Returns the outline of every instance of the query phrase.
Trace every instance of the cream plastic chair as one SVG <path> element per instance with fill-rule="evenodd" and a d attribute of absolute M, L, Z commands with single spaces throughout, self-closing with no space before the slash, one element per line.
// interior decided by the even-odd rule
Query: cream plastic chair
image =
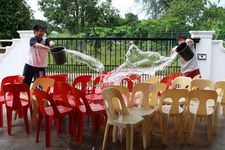
<path fill-rule="evenodd" d="M 142 124 L 142 128 L 144 126 L 143 122 L 143 118 L 139 116 L 129 113 L 126 106 L 123 98 L 122 95 L 117 89 L 108 87 L 110 88 L 107 88 L 103 89 L 102 94 L 104 101 L 108 118 L 105 130 L 103 144 L 102 149 L 105 149 L 106 141 L 107 139 L 110 126 L 119 126 L 125 128 L 126 128 L 126 150 L 132 150 L 133 148 L 133 137 L 134 127 L 139 125 Z M 121 110 L 119 110 L 114 108 L 118 107 L 113 105 L 113 101 L 119 101 L 119 102 L 121 106 Z M 143 140 L 145 144 L 146 140 L 146 134 L 144 128 L 142 133 L 143 135 Z"/>
<path fill-rule="evenodd" d="M 186 77 L 181 76 L 176 78 L 172 81 L 172 89 L 188 89 L 189 91 L 190 87 L 190 86 L 192 79 L 188 77 Z"/>
<path fill-rule="evenodd" d="M 133 88 L 131 98 L 131 105 L 132 106 L 128 107 L 128 111 L 133 114 L 135 114 L 143 117 L 144 119 L 145 131 L 147 134 L 147 143 L 143 143 L 144 147 L 144 148 L 151 145 L 148 144 L 150 144 L 151 136 L 150 138 L 151 130 L 151 120 L 155 110 L 150 105 L 150 93 L 154 92 L 156 91 L 156 87 L 154 84 L 146 83 L 137 83 Z M 135 104 L 135 101 L 139 101 L 139 104 Z"/>
<path fill-rule="evenodd" d="M 166 90 L 166 84 L 164 83 L 156 83 L 154 84 L 155 88 L 155 91 L 152 91 L 150 94 L 150 107 L 154 108 L 155 109 L 156 109 L 159 103 L 159 99 L 158 101 L 159 97 L 158 99 L 158 94 L 161 93 Z"/>
<path fill-rule="evenodd" d="M 38 110 L 38 104 L 36 98 L 32 95 L 34 95 L 34 89 L 38 89 L 37 88 L 46 92 L 54 85 L 55 81 L 54 79 L 50 78 L 37 78 L 34 82 L 31 88 L 32 104 L 32 110 L 33 108 L 32 117 L 32 123 L 35 127 L 36 123 Z"/>
<path fill-rule="evenodd" d="M 185 100 L 187 99 L 188 91 L 189 90 L 183 89 L 170 89 L 163 92 L 160 98 L 160 102 L 157 110 L 159 115 L 160 115 L 162 126 L 162 142 L 163 144 L 167 144 L 167 138 L 168 126 L 168 122 L 170 117 L 176 117 L 177 121 L 178 124 L 179 122 L 179 129 L 178 131 L 181 143 L 183 140 L 183 130 L 184 108 L 181 107 L 179 103 L 180 100 L 184 98 Z M 171 99 L 171 104 L 168 105 L 164 105 L 164 101 L 168 99 Z"/>
<path fill-rule="evenodd" d="M 127 107 L 128 107 L 132 105 L 130 101 L 130 93 L 127 87 L 122 86 L 118 85 L 111 85 L 106 87 L 111 87 L 116 89 L 120 91 L 122 95 L 125 100 L 125 103 Z"/>
<path fill-rule="evenodd" d="M 149 78 L 144 82 L 149 83 L 154 83 L 152 84 L 156 83 L 159 83 L 160 81 L 160 77 L 151 77 Z"/>
<path fill-rule="evenodd" d="M 223 109 L 223 114 L 225 117 L 225 81 L 219 81 L 215 83 L 214 86 L 215 89 L 218 94 L 219 98 L 218 96 L 217 104 L 217 108 L 215 113 L 214 122 L 214 132 L 216 135 L 217 131 L 217 124 L 219 117 L 221 105 Z"/>
<path fill-rule="evenodd" d="M 210 90 L 214 89 L 214 87 L 213 82 L 207 79 L 203 79 L 201 78 L 199 79 L 194 79 L 191 81 L 190 90 L 194 90 L 197 89 L 201 90 L 206 89 L 210 89 Z"/>
<path fill-rule="evenodd" d="M 107 86 L 107 88 L 111 87 L 112 88 L 119 90 L 123 97 L 125 102 L 126 107 L 132 106 L 131 105 L 130 98 L 130 94 L 128 88 L 123 86 L 117 85 L 109 85 L 111 86 Z M 113 126 L 113 142 L 116 142 L 118 133 L 118 126 Z M 120 101 L 113 101 L 114 108 L 118 110 L 121 110 L 121 106 L 119 102 Z M 120 135 L 120 141 L 122 144 L 123 138 L 125 131 L 123 128 L 122 131 Z"/>
<path fill-rule="evenodd" d="M 194 75 L 193 79 L 200 79 L 201 77 L 201 75 L 199 74 L 195 76 Z"/>
<path fill-rule="evenodd" d="M 217 105 L 216 101 L 218 95 L 216 91 L 210 90 L 192 90 L 194 91 L 190 91 L 188 95 L 188 102 L 187 106 L 190 106 L 188 107 L 187 107 L 190 114 L 190 119 L 189 138 L 188 142 L 191 143 L 194 130 L 195 124 L 197 118 L 204 118 L 207 120 L 207 124 L 208 140 L 210 142 L 212 141 L 213 123 L 213 116 L 215 112 L 216 106 L 212 107 L 207 105 L 207 101 L 210 99 L 213 100 L 215 105 Z M 194 104 L 194 105 L 191 104 L 194 99 L 194 103 L 196 103 L 196 99 L 199 101 L 198 105 Z"/>

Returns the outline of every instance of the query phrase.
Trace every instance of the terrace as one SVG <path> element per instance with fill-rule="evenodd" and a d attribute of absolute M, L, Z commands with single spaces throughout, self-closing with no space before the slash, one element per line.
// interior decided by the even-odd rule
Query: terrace
<path fill-rule="evenodd" d="M 134 41 L 137 46 L 144 51 L 156 51 L 165 56 L 169 56 L 171 48 L 176 45 L 176 39 L 168 38 L 83 38 L 54 38 L 52 39 L 56 44 L 56 46 L 63 46 L 69 49 L 76 50 L 96 58 L 103 62 L 106 72 L 110 72 L 123 63 L 130 41 Z M 220 111 L 217 127 L 216 128 L 218 133 L 213 135 L 211 144 L 207 140 L 207 125 L 206 121 L 200 119 L 194 130 L 194 134 L 191 145 L 188 141 L 189 131 L 184 131 L 184 142 L 178 141 L 177 131 L 174 132 L 174 129 L 172 120 L 169 121 L 168 142 L 167 146 L 161 143 L 162 135 L 158 122 L 152 123 L 153 129 L 151 136 L 151 140 L 147 149 L 224 149 L 225 130 L 224 119 L 222 108 L 219 107 Z M 223 46 L 223 41 L 212 39 L 213 31 L 191 31 L 190 33 L 195 42 L 195 46 L 198 54 L 198 62 L 202 77 L 211 81 L 214 83 L 225 79 L 225 73 L 221 68 L 221 64 L 224 64 L 225 50 Z M 79 143 L 68 134 L 68 117 L 63 119 L 62 132 L 61 134 L 57 133 L 55 124 L 52 124 L 52 144 L 50 149 L 101 149 L 105 130 L 105 125 L 103 124 L 98 131 L 94 131 L 92 127 L 92 120 L 90 116 L 85 119 L 83 131 L 83 139 L 82 143 Z M 17 118 L 15 121 L 13 118 L 12 136 L 7 135 L 7 123 L 5 106 L 3 104 L 4 112 L 3 114 L 4 118 L 4 126 L 0 130 L 0 137 L 1 149 L 31 149 L 45 149 L 45 127 L 44 120 L 41 125 L 39 144 L 35 142 L 36 126 L 33 126 L 30 116 L 28 118 L 30 126 L 30 133 L 28 134 L 24 133 L 24 127 L 23 119 Z M 4 77 L 12 75 L 21 75 L 24 64 L 25 56 L 27 47 L 26 43 L 32 35 L 32 31 L 18 31 L 20 34 L 20 39 L 8 40 L 12 42 L 12 46 L 0 48 L 2 53 L 0 56 L 0 68 L 5 71 L 0 73 L 1 81 Z M 85 64 L 74 62 L 73 58 L 67 55 L 67 63 L 64 65 L 55 65 L 52 57 L 49 53 L 48 60 L 48 64 L 47 75 L 64 74 L 68 74 L 68 83 L 72 83 L 74 79 L 82 75 L 91 75 L 94 80 L 100 73 L 90 70 Z M 126 149 L 126 138 L 120 143 L 118 139 L 114 143 L 111 130 L 107 140 L 105 149 Z M 155 75 L 161 79 L 171 73 L 180 72 L 180 67 L 179 62 L 177 59 L 173 64 L 163 71 L 158 71 Z M 142 132 L 137 129 L 134 134 L 133 149 L 143 149 L 142 138 Z M 141 77 L 141 82 L 145 82 L 151 76 L 143 75 Z M 88 87 L 91 91 L 93 79 Z M 0 40 L 0 42 L 6 42 L 7 40 Z"/>

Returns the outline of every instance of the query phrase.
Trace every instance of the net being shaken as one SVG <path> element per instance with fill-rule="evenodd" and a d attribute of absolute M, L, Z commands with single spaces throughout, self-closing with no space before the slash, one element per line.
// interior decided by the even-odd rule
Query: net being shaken
<path fill-rule="evenodd" d="M 66 49 L 66 52 L 72 54 L 71 56 L 73 57 L 73 61 L 74 61 L 86 64 L 89 68 L 98 72 L 102 72 L 104 70 L 104 66 L 101 61 L 95 58 L 88 55 L 86 55 L 78 51 L 72 50 L 70 50 Z"/>
<path fill-rule="evenodd" d="M 176 59 L 177 55 L 177 53 L 173 53 L 170 57 L 163 56 L 161 55 L 157 52 L 149 51 L 145 52 L 141 50 L 132 42 L 131 42 L 128 50 L 126 54 L 126 59 L 124 63 L 114 70 L 104 79 L 104 83 L 109 84 L 119 84 L 123 78 L 128 77 L 128 76 L 133 74 L 142 75 L 148 75 L 152 76 L 155 75 L 156 71 L 163 70 L 168 66 Z"/>

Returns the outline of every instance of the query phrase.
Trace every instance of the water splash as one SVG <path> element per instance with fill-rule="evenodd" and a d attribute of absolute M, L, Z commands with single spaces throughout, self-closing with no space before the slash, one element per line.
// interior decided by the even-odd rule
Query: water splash
<path fill-rule="evenodd" d="M 72 50 L 70 50 L 66 49 L 66 52 L 72 54 L 71 56 L 75 59 L 73 60 L 79 62 L 86 64 L 89 68 L 98 72 L 102 72 L 104 70 L 104 66 L 101 61 L 88 55 L 86 55 L 78 51 Z"/>
<path fill-rule="evenodd" d="M 139 75 L 143 75 L 143 74 L 152 76 L 155 75 L 156 71 L 163 70 L 168 66 L 176 59 L 177 55 L 177 53 L 173 53 L 170 57 L 163 56 L 156 52 L 151 51 L 145 52 L 141 50 L 132 42 L 131 42 L 127 53 L 126 54 L 126 59 L 124 63 L 110 73 L 108 77 L 105 78 L 103 82 L 107 84 L 111 83 L 112 84 L 119 84 L 124 77 L 128 77 L 130 75 L 135 74 Z"/>

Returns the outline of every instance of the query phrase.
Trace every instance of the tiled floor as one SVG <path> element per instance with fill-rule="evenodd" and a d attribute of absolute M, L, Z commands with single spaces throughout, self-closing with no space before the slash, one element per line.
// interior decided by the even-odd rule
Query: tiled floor
<path fill-rule="evenodd" d="M 206 125 L 200 124 L 196 126 L 193 138 L 193 145 L 185 144 L 180 144 L 178 140 L 177 135 L 173 130 L 170 130 L 168 138 L 168 146 L 162 146 L 160 142 L 161 136 L 159 131 L 158 126 L 155 126 L 156 132 L 153 137 L 151 144 L 152 145 L 149 149 L 168 149 L 175 150 L 179 149 L 196 150 L 206 149 L 225 150 L 225 119 L 221 114 L 218 126 L 218 133 L 215 137 L 214 135 L 212 144 L 208 144 L 207 140 Z M 44 124 L 42 125 L 40 137 L 40 142 L 38 143 L 35 142 L 35 128 L 32 128 L 31 123 L 30 124 L 31 129 L 31 133 L 27 135 L 24 131 L 23 119 L 18 119 L 15 121 L 13 120 L 12 136 L 8 136 L 7 134 L 6 119 L 4 118 L 5 122 L 4 123 L 4 128 L 0 130 L 0 150 L 36 150 L 45 149 L 45 140 Z M 62 135 L 57 135 L 54 127 L 52 134 L 52 147 L 48 149 L 57 150 L 68 150 L 72 149 L 81 150 L 97 150 L 101 149 L 102 142 L 103 138 L 104 128 L 97 132 L 92 131 L 91 123 L 88 124 L 88 120 L 86 120 L 83 137 L 83 144 L 78 144 L 72 139 L 68 136 L 67 131 L 67 127 L 66 123 L 64 124 L 63 133 Z M 123 143 L 116 142 L 118 143 L 112 143 L 112 139 L 113 138 L 109 137 L 106 146 L 107 150 L 125 150 L 125 139 Z M 140 133 L 134 133 L 134 150 L 142 150 L 142 139 Z"/>

